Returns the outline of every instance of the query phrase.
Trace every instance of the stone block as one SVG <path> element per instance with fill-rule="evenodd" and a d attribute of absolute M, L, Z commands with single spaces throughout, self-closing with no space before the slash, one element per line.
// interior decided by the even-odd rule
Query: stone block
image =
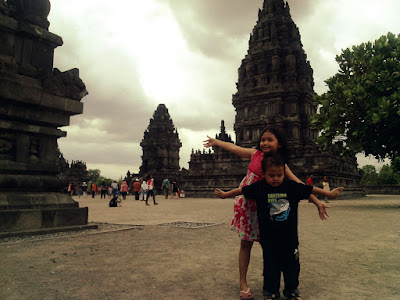
<path fill-rule="evenodd" d="M 45 228 L 63 227 L 70 226 L 83 225 L 87 224 L 88 214 L 88 207 L 83 208 L 72 208 L 40 209 L 12 210 L 0 211 L 0 232 L 15 232 L 29 230 L 39 230 Z"/>

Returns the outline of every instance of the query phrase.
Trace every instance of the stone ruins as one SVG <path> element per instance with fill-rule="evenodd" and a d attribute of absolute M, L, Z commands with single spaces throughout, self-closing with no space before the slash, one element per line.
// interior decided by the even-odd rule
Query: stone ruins
<path fill-rule="evenodd" d="M 346 195 L 364 195 L 363 190 L 359 186 L 359 176 L 355 157 L 342 158 L 330 151 L 321 151 L 316 144 L 317 132 L 310 129 L 310 117 L 317 112 L 313 102 L 314 90 L 313 71 L 303 49 L 299 31 L 291 17 L 289 5 L 281 0 L 265 0 L 258 16 L 258 20 L 250 36 L 248 51 L 239 68 L 238 74 L 237 91 L 233 96 L 232 103 L 236 110 L 234 129 L 236 136 L 236 144 L 245 147 L 255 147 L 260 137 L 260 132 L 265 125 L 276 127 L 286 131 L 291 154 L 289 167 L 304 183 L 310 174 L 314 174 L 314 183 L 318 185 L 324 176 L 328 176 L 331 186 L 346 186 Z M 220 149 L 213 149 L 213 151 L 199 150 L 192 152 L 189 164 L 189 170 L 183 170 L 181 174 L 181 186 L 185 189 L 186 195 L 198 197 L 211 196 L 215 187 L 220 187 L 225 189 L 237 187 L 246 172 L 249 162 Z M 226 134 L 224 124 L 222 120 L 221 131 L 216 137 L 225 141 L 232 142 L 231 138 Z M 158 157 L 146 143 L 146 152 L 154 155 L 154 160 L 160 163 L 160 157 L 166 157 L 164 152 Z M 149 164 L 149 156 L 143 156 L 143 165 Z M 179 157 L 179 148 L 175 147 L 174 158 Z M 150 139 L 150 131 L 144 136 Z M 155 168 L 153 175 L 159 171 Z M 175 167 L 179 166 L 176 160 Z"/>
<path fill-rule="evenodd" d="M 0 0 L 0 116 L 0 232 L 10 232 L 43 229 L 87 224 L 88 208 L 79 208 L 79 204 L 70 197 L 60 192 L 67 183 L 59 178 L 59 155 L 57 143 L 58 138 L 65 137 L 67 133 L 57 128 L 69 125 L 70 116 L 83 113 L 83 105 L 80 101 L 87 93 L 85 85 L 79 77 L 78 68 L 63 72 L 53 68 L 54 49 L 63 44 L 62 38 L 48 31 L 49 24 L 47 17 L 50 11 L 50 2 L 46 0 Z"/>

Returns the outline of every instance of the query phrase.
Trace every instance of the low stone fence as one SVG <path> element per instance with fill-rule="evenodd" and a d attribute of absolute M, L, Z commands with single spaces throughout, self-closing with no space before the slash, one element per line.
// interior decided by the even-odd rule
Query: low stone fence
<path fill-rule="evenodd" d="M 365 190 L 366 194 L 381 194 L 396 195 L 400 195 L 400 185 L 370 185 L 368 186 L 363 186 L 361 187 Z"/>

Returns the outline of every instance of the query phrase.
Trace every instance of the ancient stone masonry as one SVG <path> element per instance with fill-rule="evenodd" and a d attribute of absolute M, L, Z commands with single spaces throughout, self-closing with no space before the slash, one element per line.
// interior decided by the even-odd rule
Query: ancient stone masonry
<path fill-rule="evenodd" d="M 237 92 L 233 96 L 232 103 L 236 110 L 234 129 L 236 134 L 236 144 L 245 147 L 256 147 L 262 128 L 267 125 L 283 129 L 286 133 L 291 151 L 290 166 L 292 170 L 304 182 L 309 174 L 314 174 L 316 185 L 321 182 L 323 176 L 328 176 L 331 186 L 345 186 L 347 191 L 352 191 L 357 194 L 364 194 L 359 187 L 359 176 L 355 157 L 345 158 L 340 157 L 329 151 L 321 151 L 316 144 L 317 132 L 310 129 L 310 117 L 317 112 L 313 102 L 314 92 L 313 71 L 303 49 L 299 31 L 292 19 L 290 13 L 289 5 L 281 0 L 265 0 L 263 6 L 258 15 L 258 20 L 250 36 L 249 43 L 249 49 L 242 62 L 238 72 Z M 200 191 L 194 187 L 202 182 L 201 187 L 222 186 L 228 186 L 227 181 L 218 180 L 206 182 L 213 170 L 226 170 L 219 172 L 221 176 L 234 178 L 239 177 L 237 173 L 237 159 L 233 158 L 230 163 L 227 155 L 222 167 L 222 161 L 215 157 L 221 154 L 203 153 L 196 152 L 192 154 L 186 183 L 195 194 Z M 245 175 L 247 170 L 243 169 L 241 177 Z M 237 179 L 232 187 L 239 185 Z"/>
<path fill-rule="evenodd" d="M 246 173 L 246 168 L 249 162 L 229 152 L 218 147 L 213 147 L 212 149 L 201 151 L 200 150 L 192 151 L 189 164 L 189 170 L 182 170 L 183 187 L 187 196 L 192 197 L 208 197 L 213 194 L 214 189 L 217 187 L 224 189 L 230 189 L 238 186 L 238 185 Z M 232 139 L 226 132 L 224 121 L 221 121 L 221 128 L 220 133 L 216 135 L 216 138 L 226 142 L 233 143 Z"/>
<path fill-rule="evenodd" d="M 259 11 L 258 20 L 250 36 L 248 53 L 242 61 L 239 71 L 239 79 L 237 85 L 237 92 L 233 97 L 232 102 L 236 110 L 236 116 L 234 128 L 236 133 L 236 143 L 240 146 L 255 147 L 260 137 L 260 130 L 266 125 L 283 129 L 286 133 L 291 151 L 290 165 L 293 171 L 300 179 L 305 180 L 309 174 L 314 174 L 316 184 L 320 184 L 323 176 L 328 176 L 331 186 L 345 185 L 347 190 L 356 188 L 359 184 L 359 176 L 355 157 L 347 158 L 342 158 L 329 151 L 321 151 L 316 144 L 317 132 L 310 129 L 310 117 L 317 112 L 313 102 L 314 92 L 313 71 L 302 46 L 299 31 L 292 19 L 290 13 L 289 5 L 281 0 L 264 0 L 263 9 Z"/>
<path fill-rule="evenodd" d="M 57 128 L 69 125 L 70 116 L 83 113 L 83 105 L 80 101 L 87 93 L 85 85 L 79 77 L 78 69 L 61 72 L 53 67 L 54 49 L 63 44 L 62 38 L 48 31 L 49 23 L 47 19 L 50 9 L 50 2 L 46 0 L 0 0 L 0 219 L 0 231 L 28 230 L 52 227 L 87 224 L 87 208 L 81 208 L 72 198 L 57 193 L 67 184 L 59 178 L 59 155 L 57 144 L 58 138 L 66 136 L 66 132 Z"/>
<path fill-rule="evenodd" d="M 64 159 L 63 155 L 61 152 L 59 155 L 59 176 L 64 182 L 68 183 L 72 183 L 76 186 L 80 186 L 84 182 L 88 182 L 90 178 L 88 174 L 86 163 L 82 161 L 74 161 L 74 160 L 70 163 Z M 67 188 L 67 186 L 64 186 L 64 192 Z"/>
<path fill-rule="evenodd" d="M 179 150 L 182 145 L 179 139 L 178 133 L 174 126 L 168 110 L 164 104 L 159 104 L 153 116 L 147 129 L 144 133 L 144 137 L 140 144 L 142 147 L 143 152 L 142 159 L 142 165 L 140 168 L 140 176 L 146 177 L 148 175 L 153 175 L 153 176 L 157 190 L 161 187 L 162 182 L 165 178 L 169 178 L 170 180 L 177 179 L 180 172 L 179 161 Z"/>

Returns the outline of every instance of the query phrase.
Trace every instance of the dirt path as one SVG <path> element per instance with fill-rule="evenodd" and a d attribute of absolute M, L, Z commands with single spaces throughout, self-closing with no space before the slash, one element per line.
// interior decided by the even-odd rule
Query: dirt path
<path fill-rule="evenodd" d="M 232 205 L 231 200 L 200 199 L 161 200 L 158 206 L 145 207 L 143 202 L 128 198 L 118 210 L 111 211 L 98 199 L 80 199 L 81 206 L 89 206 L 90 220 L 96 222 L 105 221 L 113 223 L 142 225 L 129 230 L 97 234 L 74 234 L 67 236 L 34 241 L 0 243 L 0 299 L 191 299 L 238 299 L 238 279 L 237 258 L 239 241 L 235 233 L 229 230 Z M 301 265 L 300 287 L 304 299 L 350 299 L 400 299 L 400 196 L 371 196 L 361 200 L 332 201 L 329 222 L 319 221 L 315 207 L 306 201 L 301 201 L 299 218 Z M 254 245 L 248 279 L 257 300 L 262 298 L 262 257 L 260 245 Z M 154 225 L 176 221 L 213 223 L 218 225 L 202 228 L 191 228 Z"/>

